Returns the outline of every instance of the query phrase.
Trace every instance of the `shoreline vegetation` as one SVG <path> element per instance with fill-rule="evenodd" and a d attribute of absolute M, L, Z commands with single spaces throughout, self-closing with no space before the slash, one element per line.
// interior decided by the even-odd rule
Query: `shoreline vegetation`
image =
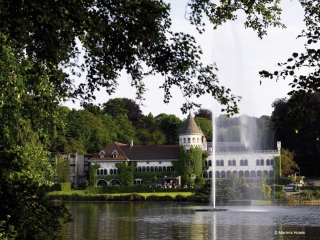
<path fill-rule="evenodd" d="M 193 192 L 143 192 L 139 193 L 135 192 L 129 193 L 108 193 L 98 194 L 88 193 L 84 190 L 75 190 L 73 191 L 58 191 L 50 192 L 47 196 L 49 200 L 56 201 L 76 201 L 74 202 L 81 201 L 150 201 L 154 202 L 157 201 L 162 202 L 166 201 L 185 202 L 190 202 L 190 198 L 192 197 Z"/>

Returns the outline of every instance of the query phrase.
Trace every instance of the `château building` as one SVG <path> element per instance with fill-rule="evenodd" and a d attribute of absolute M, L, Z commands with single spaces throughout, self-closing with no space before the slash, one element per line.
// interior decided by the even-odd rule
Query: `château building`
<path fill-rule="evenodd" d="M 117 178 L 118 170 L 115 163 L 131 161 L 136 163 L 136 172 L 149 172 L 174 171 L 173 166 L 173 161 L 179 161 L 180 151 L 181 145 L 187 150 L 193 147 L 198 147 L 209 154 L 206 163 L 207 169 L 204 173 L 204 178 L 212 178 L 214 170 L 216 178 L 228 178 L 235 174 L 241 177 L 250 178 L 260 178 L 261 174 L 263 173 L 270 178 L 274 177 L 273 167 L 274 163 L 274 157 L 280 155 L 280 146 L 275 150 L 266 150 L 252 151 L 243 144 L 238 142 L 217 142 L 214 147 L 211 142 L 207 142 L 205 137 L 201 130 L 197 125 L 191 113 L 190 113 L 181 129 L 179 136 L 179 145 L 166 145 L 158 146 L 134 145 L 132 139 L 129 144 L 114 142 L 103 149 L 96 155 L 89 159 L 90 164 L 99 164 L 100 168 L 96 171 L 97 176 L 112 175 L 115 177 L 108 181 L 103 178 L 97 180 L 96 185 L 122 184 Z M 134 181 L 135 184 L 141 184 L 143 179 L 136 178 Z M 212 152 L 213 146 L 215 151 L 214 158 Z"/>

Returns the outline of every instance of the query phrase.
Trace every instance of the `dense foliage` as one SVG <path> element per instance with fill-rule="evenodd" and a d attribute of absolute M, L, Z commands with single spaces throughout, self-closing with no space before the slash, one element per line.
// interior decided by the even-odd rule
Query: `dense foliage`
<path fill-rule="evenodd" d="M 181 181 L 183 186 L 188 185 L 186 186 L 190 186 L 194 184 L 199 184 L 200 187 L 204 182 L 203 175 L 205 168 L 205 159 L 207 158 L 207 154 L 203 154 L 202 150 L 198 147 L 192 147 L 188 150 L 185 150 L 184 147 L 180 147 L 180 156 L 179 161 L 175 162 L 173 162 L 173 168 L 174 168 L 177 175 L 181 176 Z"/>
<path fill-rule="evenodd" d="M 124 98 L 111 99 L 101 106 L 92 104 L 85 105 L 83 109 L 78 110 L 65 107 L 59 107 L 63 114 L 64 128 L 56 128 L 50 134 L 51 141 L 48 148 L 52 152 L 77 152 L 81 154 L 92 154 L 98 152 L 109 144 L 114 141 L 128 143 L 132 138 L 135 145 L 149 145 L 178 144 L 178 135 L 185 120 L 183 120 L 172 114 L 169 115 L 164 113 L 154 116 L 150 113 L 145 116 L 140 109 L 140 106 L 132 100 Z M 239 117 L 234 117 L 228 118 L 227 115 L 220 115 L 216 120 L 218 141 L 244 141 L 252 145 L 252 149 L 274 149 L 272 134 L 272 128 L 273 126 L 269 116 L 263 116 L 259 118 L 243 115 Z M 195 117 L 195 121 L 206 137 L 208 142 L 212 140 L 212 120 L 204 117 Z M 130 102 L 134 107 L 124 110 L 120 108 L 119 114 L 113 113 L 115 103 L 120 106 L 124 106 L 124 102 Z M 139 118 L 132 117 L 138 111 Z M 104 107 L 108 106 L 108 112 Z M 203 110 L 199 108 L 199 113 Z"/>
<path fill-rule="evenodd" d="M 47 150 L 89 152 L 98 150 L 114 139 L 125 142 L 138 136 L 145 143 L 150 140 L 156 143 L 175 143 L 167 133 L 165 141 L 159 130 L 155 129 L 150 136 L 135 122 L 136 116 L 123 112 L 115 116 L 107 112 L 96 117 L 100 111 L 91 105 L 81 112 L 58 107 L 61 102 L 79 97 L 86 101 L 94 99 L 94 91 L 104 89 L 109 95 L 115 92 L 121 71 L 125 71 L 130 77 L 132 86 L 136 88 L 137 99 L 143 100 L 143 95 L 146 90 L 144 83 L 145 77 L 156 74 L 163 75 L 163 82 L 159 83 L 164 92 L 164 103 L 171 100 L 171 88 L 175 86 L 181 89 L 184 98 L 189 99 L 193 96 L 199 97 L 205 94 L 210 94 L 222 104 L 227 114 L 238 113 L 237 103 L 239 98 L 231 94 L 230 90 L 218 84 L 214 66 L 201 64 L 201 48 L 197 46 L 194 37 L 184 33 L 171 31 L 170 5 L 161 0 L 114 1 L 104 0 L 56 0 L 23 0 L 19 1 L 1 0 L 0 5 L 0 90 L 0 169 L 0 236 L 5 238 L 15 234 L 16 239 L 45 239 L 56 238 L 60 226 L 59 217 L 67 220 L 66 209 L 45 200 L 45 195 L 52 182 L 47 180 L 52 176 Z M 190 0 L 186 14 L 191 22 L 201 33 L 203 29 L 203 16 L 207 16 L 212 24 L 216 27 L 228 20 L 236 20 L 239 11 L 243 11 L 246 17 L 245 26 L 257 31 L 259 37 L 265 36 L 268 26 L 283 26 L 280 20 L 280 0 L 229 1 L 221 0 L 219 5 L 209 0 Z M 295 64 L 282 73 L 273 74 L 261 73 L 266 77 L 277 75 L 294 77 L 293 86 L 308 91 L 318 91 L 319 66 L 318 61 L 319 51 L 308 47 L 317 41 L 319 34 L 318 25 L 319 1 L 301 0 L 305 13 L 306 31 L 301 35 L 307 38 L 306 54 L 293 54 L 294 60 L 287 59 Z M 298 76 L 293 69 L 299 69 L 301 65 L 313 68 L 307 76 L 303 75 Z M 197 104 L 188 100 L 181 108 L 184 112 Z M 174 125 L 180 122 L 171 117 L 170 122 Z M 85 78 L 85 82 L 76 82 L 81 75 Z M 315 163 L 317 155 L 313 155 L 310 162 Z M 130 109 L 130 103 L 126 102 L 126 109 Z M 302 152 L 295 151 L 298 157 Z M 106 125 L 110 131 L 104 131 Z M 86 126 L 86 122 L 94 123 Z M 116 130 L 111 131 L 114 125 Z"/>
<path fill-rule="evenodd" d="M 294 161 L 300 168 L 301 174 L 312 177 L 317 176 L 320 163 L 319 159 L 320 155 L 319 135 L 320 131 L 320 93 L 310 93 L 307 98 L 300 102 L 301 106 L 304 106 L 308 114 L 303 119 L 299 120 L 299 127 L 293 122 L 286 121 L 286 119 L 290 113 L 290 99 L 277 99 L 273 104 L 274 109 L 271 118 L 279 122 L 286 122 L 283 124 L 278 124 L 278 125 L 275 131 L 275 138 L 277 141 L 281 140 L 282 148 L 286 149 L 291 152 L 294 152 Z M 298 166 L 293 166 L 296 172 L 298 172 Z M 295 96 L 290 97 L 294 98 Z"/>

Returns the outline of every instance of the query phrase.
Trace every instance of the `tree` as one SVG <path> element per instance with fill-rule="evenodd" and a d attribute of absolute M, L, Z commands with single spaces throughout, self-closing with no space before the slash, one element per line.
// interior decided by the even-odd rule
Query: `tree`
<path fill-rule="evenodd" d="M 115 117 L 121 114 L 124 115 L 124 114 L 126 115 L 128 114 L 128 110 L 125 108 L 125 104 L 121 98 L 114 98 L 116 99 L 111 99 L 107 102 L 101 105 L 103 105 L 104 112 L 113 117 Z"/>
<path fill-rule="evenodd" d="M 319 92 L 320 83 L 319 79 L 320 75 L 319 59 L 320 55 L 320 49 L 317 49 L 317 44 L 320 37 L 320 25 L 318 17 L 320 13 L 320 6 L 319 1 L 305 0 L 299 0 L 304 10 L 304 21 L 306 25 L 306 29 L 303 29 L 301 33 L 297 38 L 305 38 L 306 40 L 304 44 L 306 52 L 302 53 L 293 52 L 286 62 L 282 63 L 277 63 L 280 69 L 273 72 L 265 71 L 267 70 L 260 71 L 260 76 L 264 78 L 276 79 L 277 81 L 280 79 L 288 79 L 292 80 L 289 85 L 293 88 L 287 95 L 292 96 L 288 101 L 287 106 L 289 109 L 285 120 L 293 123 L 297 129 L 301 129 L 301 124 L 308 115 L 308 109 L 305 103 L 307 103 L 311 93 L 315 92 Z"/>
<path fill-rule="evenodd" d="M 182 122 L 179 118 L 172 114 L 169 115 L 165 114 L 159 114 L 156 118 L 156 120 L 160 128 L 164 133 L 166 136 L 166 144 L 176 144 L 179 142 L 178 141 L 177 137 L 180 132 L 180 130 L 182 126 Z"/>
<path fill-rule="evenodd" d="M 195 121 L 205 136 L 207 140 L 208 141 L 212 141 L 212 121 L 206 118 L 198 117 L 194 118 Z"/>
<path fill-rule="evenodd" d="M 122 70 L 126 71 L 130 77 L 132 86 L 137 89 L 137 99 L 143 100 L 143 95 L 146 90 L 142 79 L 150 75 L 161 74 L 165 77 L 163 83 L 159 84 L 164 91 L 164 102 L 169 102 L 172 97 L 170 93 L 172 85 L 180 88 L 184 97 L 199 96 L 209 93 L 213 96 L 224 106 L 226 111 L 231 114 L 238 111 L 237 104 L 238 98 L 230 94 L 230 90 L 218 85 L 218 80 L 215 73 L 215 67 L 211 65 L 204 66 L 200 60 L 202 52 L 196 44 L 194 37 L 184 33 L 171 31 L 170 4 L 165 3 L 161 0 L 153 1 L 143 0 L 133 1 L 95 1 L 91 0 L 79 1 L 67 0 L 63 2 L 46 0 L 40 2 L 32 0 L 12 4 L 8 1 L 1 2 L 1 11 L 2 27 L 1 32 L 7 36 L 12 47 L 16 50 L 24 50 L 22 56 L 44 65 L 54 73 L 55 77 L 51 79 L 52 86 L 64 97 L 80 97 L 86 100 L 95 99 L 94 91 L 104 88 L 108 94 L 114 93 L 118 85 L 117 80 Z M 86 71 L 86 82 L 75 85 L 72 81 L 73 76 L 79 76 Z M 197 104 L 191 102 L 183 103 L 182 110 L 185 112 Z M 69 68 L 70 75 L 61 69 Z M 84 55 L 84 61 L 79 61 L 80 55 Z M 202 0 L 197 4 L 202 8 Z"/>
<path fill-rule="evenodd" d="M 290 170 L 299 169 L 298 165 L 297 164 L 294 160 L 295 153 L 293 152 L 291 152 L 287 149 L 281 149 L 281 169 L 284 170 Z"/>
<path fill-rule="evenodd" d="M 163 75 L 163 83 L 159 84 L 164 91 L 164 103 L 170 102 L 171 98 L 171 87 L 176 86 L 180 88 L 185 98 L 198 97 L 205 94 L 212 94 L 223 106 L 227 114 L 238 113 L 237 103 L 239 98 L 231 94 L 229 89 L 219 85 L 214 66 L 201 64 L 201 49 L 196 44 L 194 37 L 184 33 L 171 31 L 170 6 L 161 0 L 113 1 L 100 0 L 96 1 L 91 0 L 77 1 L 70 0 L 58 1 L 46 0 L 40 1 L 29 0 L 20 2 L 0 1 L 0 13 L 1 25 L 0 32 L 1 52 L 0 99 L 1 109 L 0 134 L 1 192 L 0 201 L 16 201 L 10 191 L 16 186 L 19 190 L 26 189 L 19 199 L 21 203 L 25 202 L 34 203 L 33 208 L 17 208 L 20 212 L 2 202 L 1 207 L 1 234 L 7 238 L 9 226 L 14 226 L 19 239 L 35 238 L 40 239 L 54 237 L 53 231 L 58 229 L 58 218 L 63 216 L 63 209 L 50 204 L 41 205 L 45 193 L 36 188 L 38 180 L 30 177 L 27 182 L 11 181 L 10 176 L 24 176 L 23 168 L 30 163 L 31 156 L 22 156 L 20 152 L 16 152 L 16 146 L 25 146 L 29 136 L 24 134 L 27 127 L 35 135 L 38 147 L 49 148 L 51 126 L 59 119 L 58 104 L 66 100 L 80 97 L 85 101 L 95 99 L 94 91 L 104 88 L 109 95 L 115 92 L 121 71 L 126 71 L 130 77 L 132 86 L 137 89 L 137 99 L 143 100 L 143 94 L 146 90 L 143 81 L 145 77 L 156 74 Z M 264 35 L 266 26 L 281 26 L 278 20 L 280 12 L 279 1 L 269 4 L 270 0 L 222 2 L 219 6 L 207 0 L 193 0 L 188 4 L 192 11 L 190 20 L 201 32 L 202 14 L 207 15 L 212 23 L 216 26 L 227 20 L 235 20 L 235 10 L 244 9 L 247 16 L 246 26 L 257 30 L 259 36 Z M 24 215 L 19 221 L 8 220 L 8 216 L 19 216 L 23 209 L 31 216 Z M 188 101 L 180 108 L 185 112 L 198 104 Z M 85 136 L 78 135 L 77 144 L 87 144 Z M 85 74 L 85 81 L 76 85 L 75 78 Z M 39 202 L 32 201 L 32 196 L 39 196 Z M 31 212 L 36 209 L 37 217 Z M 45 222 L 46 228 L 41 228 Z M 70 130 L 68 135 L 74 134 Z M 31 220 L 32 224 L 25 224 Z"/>
<path fill-rule="evenodd" d="M 49 141 L 48 133 L 53 123 L 56 123 L 59 98 L 56 91 L 52 91 L 52 86 L 49 81 L 50 73 L 44 66 L 38 65 L 29 60 L 18 58 L 16 54 L 24 54 L 9 46 L 8 39 L 0 32 L 0 78 L 0 87 L 1 91 L 0 100 L 0 163 L 1 167 L 0 176 L 0 238 L 33 239 L 56 239 L 61 228 L 59 220 L 66 221 L 70 219 L 67 209 L 62 205 L 58 205 L 47 200 L 46 195 L 52 183 L 53 173 L 49 160 L 49 154 L 45 148 Z M 34 81 L 38 84 L 33 85 Z"/>
<path fill-rule="evenodd" d="M 195 118 L 205 118 L 211 121 L 212 121 L 212 114 L 211 110 L 202 108 L 200 108 L 195 114 Z"/>
<path fill-rule="evenodd" d="M 285 120 L 290 113 L 289 100 L 285 99 L 277 100 L 274 103 L 274 110 L 272 114 L 272 119 L 276 119 L 277 123 L 283 123 L 281 124 L 277 124 L 277 128 L 275 130 L 275 141 L 281 140 L 282 148 L 288 149 L 290 151 L 295 153 L 295 161 L 301 168 L 305 176 L 314 176 L 318 173 L 316 170 L 320 164 L 319 159 L 320 153 L 319 142 L 320 122 L 319 124 L 320 114 L 320 93 L 312 93 L 301 103 L 305 106 L 307 113 L 306 117 L 300 121 L 299 128 L 297 126 L 294 122 L 289 122 Z"/>

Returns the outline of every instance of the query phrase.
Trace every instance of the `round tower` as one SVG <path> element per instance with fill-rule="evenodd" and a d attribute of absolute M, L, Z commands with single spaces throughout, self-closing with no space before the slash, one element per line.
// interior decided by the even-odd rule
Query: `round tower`
<path fill-rule="evenodd" d="M 207 149 L 207 144 L 206 139 L 201 130 L 196 123 L 191 113 L 191 111 L 186 121 L 182 127 L 180 131 L 179 138 L 179 144 L 180 146 L 184 146 L 186 150 L 190 149 L 192 147 L 199 147 L 204 151 L 208 150 Z"/>

